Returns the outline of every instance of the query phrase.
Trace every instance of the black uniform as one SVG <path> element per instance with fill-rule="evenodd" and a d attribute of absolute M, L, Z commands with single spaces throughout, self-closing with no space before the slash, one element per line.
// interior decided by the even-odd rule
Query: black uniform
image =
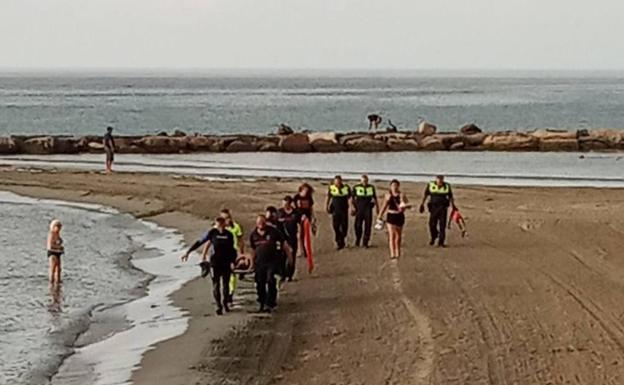
<path fill-rule="evenodd" d="M 348 232 L 349 210 L 349 201 L 351 194 L 350 188 L 344 184 L 340 187 L 333 184 L 329 186 L 328 194 L 331 200 L 330 203 L 330 211 L 332 215 L 332 223 L 335 235 L 335 241 L 338 248 L 344 248 L 346 245 L 346 239 Z"/>
<path fill-rule="evenodd" d="M 285 278 L 292 279 L 295 271 L 295 261 L 298 249 L 298 242 L 299 224 L 301 220 L 299 213 L 294 209 L 288 212 L 284 209 L 280 209 L 278 212 L 278 227 L 285 237 L 285 240 L 291 248 L 293 257 L 289 264 L 287 260 L 284 268 Z"/>
<path fill-rule="evenodd" d="M 275 307 L 277 303 L 277 283 L 275 275 L 280 271 L 280 254 L 285 240 L 283 235 L 277 228 L 267 225 L 261 235 L 257 228 L 250 234 L 250 246 L 255 252 L 255 277 L 258 300 L 262 309 L 270 309 Z"/>
<path fill-rule="evenodd" d="M 373 208 L 375 204 L 376 196 L 375 186 L 359 184 L 354 187 L 352 192 L 354 197 L 355 208 L 356 208 L 355 224 L 356 246 L 359 246 L 362 240 L 364 246 L 368 246 L 370 240 L 373 215 Z"/>
<path fill-rule="evenodd" d="M 229 284 L 231 273 L 231 264 L 235 263 L 236 257 L 236 251 L 234 248 L 234 239 L 232 233 L 225 229 L 221 232 L 218 228 L 213 228 L 205 234 L 203 238 L 199 241 L 202 244 L 210 240 L 213 250 L 210 260 L 212 272 L 213 295 L 218 309 L 223 309 L 229 296 Z"/>
<path fill-rule="evenodd" d="M 428 196 L 430 199 L 428 204 L 428 208 L 430 213 L 429 226 L 431 237 L 431 245 L 438 239 L 438 245 L 444 245 L 445 241 L 448 210 L 451 201 L 453 197 L 451 187 L 447 182 L 441 187 L 437 186 L 436 182 L 430 182 L 425 191 L 425 196 Z"/>

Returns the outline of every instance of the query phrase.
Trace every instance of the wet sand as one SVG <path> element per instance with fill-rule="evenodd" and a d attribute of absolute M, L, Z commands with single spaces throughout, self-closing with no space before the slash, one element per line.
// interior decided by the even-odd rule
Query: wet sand
<path fill-rule="evenodd" d="M 429 248 L 425 216 L 410 211 L 406 222 L 404 256 L 396 263 L 388 261 L 384 233 L 375 233 L 372 248 L 334 251 L 328 217 L 319 211 L 320 233 L 315 241 L 318 270 L 311 276 L 300 270 L 297 282 L 288 285 L 281 296 L 279 309 L 271 318 L 246 315 L 247 307 L 228 317 L 214 317 L 209 287 L 201 280 L 192 281 L 174 295 L 174 301 L 191 315 L 190 327 L 184 335 L 162 343 L 145 355 L 140 369 L 134 373 L 134 383 L 203 384 L 618 384 L 624 383 L 624 272 L 624 190 L 612 189 L 455 187 L 456 198 L 470 226 L 468 238 L 461 238 L 456 230 L 450 232 L 448 249 Z M 297 181 L 213 182 L 162 175 L 126 174 L 107 176 L 94 173 L 62 172 L 19 172 L 8 169 L 0 172 L 0 189 L 27 195 L 106 204 L 168 227 L 178 228 L 189 242 L 207 227 L 206 217 L 214 216 L 220 207 L 229 206 L 246 229 L 250 229 L 254 214 L 296 189 Z M 413 203 L 420 199 L 424 184 L 406 184 L 404 188 Z M 322 193 L 317 193 L 317 203 L 322 202 Z M 316 182 L 319 192 L 325 188 Z"/>

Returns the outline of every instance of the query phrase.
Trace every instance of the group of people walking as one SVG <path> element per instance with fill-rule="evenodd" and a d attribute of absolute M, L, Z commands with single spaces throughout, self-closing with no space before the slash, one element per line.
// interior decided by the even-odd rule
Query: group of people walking
<path fill-rule="evenodd" d="M 237 275 L 254 274 L 260 313 L 270 313 L 277 305 L 278 288 L 283 281 L 292 281 L 295 273 L 297 256 L 305 256 L 303 225 L 304 219 L 315 225 L 313 187 L 305 182 L 294 196 L 285 196 L 282 200 L 280 207 L 268 206 L 263 214 L 258 215 L 255 220 L 255 227 L 249 235 L 247 249 L 242 228 L 233 218 L 229 209 L 222 210 L 213 227 L 183 254 L 182 260 L 186 261 L 191 253 L 203 246 L 202 261 L 204 275 L 211 275 L 218 315 L 230 310 L 237 284 Z M 381 230 L 385 222 L 387 230 L 390 259 L 400 258 L 405 214 L 412 207 L 398 180 L 392 180 L 380 204 L 375 186 L 371 184 L 367 175 L 362 175 L 359 183 L 350 188 L 340 176 L 336 176 L 328 188 L 324 207 L 331 218 L 336 248 L 340 250 L 346 248 L 350 217 L 354 218 L 355 247 L 370 247 L 374 219 L 376 218 L 375 228 Z M 427 206 L 430 214 L 429 227 L 431 237 L 430 244 L 445 247 L 447 221 L 450 207 L 452 220 L 458 223 L 464 236 L 465 225 L 455 204 L 451 187 L 440 174 L 435 180 L 427 184 L 419 209 L 422 214 Z"/>

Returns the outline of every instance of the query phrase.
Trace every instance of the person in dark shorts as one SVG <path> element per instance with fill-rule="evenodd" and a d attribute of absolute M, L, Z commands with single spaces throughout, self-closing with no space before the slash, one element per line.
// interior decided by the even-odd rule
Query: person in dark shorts
<path fill-rule="evenodd" d="M 299 214 L 293 206 L 293 199 L 289 196 L 285 196 L 282 201 L 282 206 L 278 211 L 277 217 L 278 221 L 278 227 L 284 235 L 286 240 L 292 251 L 293 256 L 297 255 L 299 241 L 298 240 L 299 229 L 301 220 Z M 295 258 L 286 258 L 286 263 L 284 268 L 285 272 L 285 277 L 288 281 L 292 281 L 296 268 L 296 263 Z"/>
<path fill-rule="evenodd" d="M 365 248 L 368 248 L 370 240 L 373 220 L 373 207 L 375 207 L 377 211 L 377 215 L 379 215 L 379 204 L 376 193 L 375 187 L 369 183 L 369 179 L 367 175 L 362 175 L 360 183 L 354 186 L 352 191 L 353 197 L 352 201 L 353 209 L 352 209 L 355 216 L 355 221 L 354 228 L 356 237 L 355 246 L 359 247 L 361 243 Z"/>
<path fill-rule="evenodd" d="M 344 184 L 341 175 L 334 176 L 334 181 L 329 187 L 326 200 L 326 210 L 332 217 L 332 222 L 335 238 L 336 247 L 339 250 L 343 249 L 346 245 L 346 240 L 348 232 L 349 213 L 349 209 L 351 198 L 351 191 L 348 185 Z"/>
<path fill-rule="evenodd" d="M 276 228 L 267 224 L 266 215 L 258 215 L 256 221 L 256 227 L 249 236 L 250 247 L 255 268 L 255 277 L 258 300 L 260 307 L 258 312 L 269 313 L 277 306 L 277 286 L 276 275 L 279 271 L 280 265 L 280 251 L 283 250 L 289 258 L 291 255 L 291 249 L 285 241 L 283 234 Z"/>
<path fill-rule="evenodd" d="M 314 189 L 309 183 L 303 183 L 298 189 L 298 193 L 293 198 L 293 205 L 299 216 L 301 223 L 306 218 L 310 221 L 314 234 L 316 231 L 316 220 L 314 212 L 314 197 L 313 199 Z M 297 248 L 301 257 L 305 257 L 305 249 L 302 244 L 304 237 L 303 231 L 304 229 L 302 224 L 299 229 L 299 247 Z"/>
<path fill-rule="evenodd" d="M 426 200 L 429 199 L 427 206 L 430 214 L 429 219 L 429 227 L 431 238 L 430 243 L 433 247 L 437 240 L 439 247 L 445 247 L 446 229 L 449 206 L 456 210 L 453 194 L 450 184 L 446 183 L 443 175 L 438 175 L 434 181 L 428 183 L 420 206 L 419 211 L 424 214 Z"/>
<path fill-rule="evenodd" d="M 60 235 L 62 228 L 62 223 L 57 219 L 55 219 L 50 222 L 47 243 L 47 253 L 49 264 L 49 280 L 51 284 L 57 284 L 61 282 L 61 257 L 64 253 L 64 249 L 63 240 Z"/>
<path fill-rule="evenodd" d="M 402 233 L 405 222 L 405 210 L 410 208 L 406 195 L 400 191 L 400 182 L 396 179 L 391 182 L 389 191 L 385 194 L 379 215 L 378 220 L 382 220 L 383 216 L 386 215 L 386 222 L 389 239 L 390 259 L 398 259 L 401 254 Z"/>
<path fill-rule="evenodd" d="M 106 133 L 103 138 L 103 142 L 104 150 L 106 155 L 105 168 L 106 173 L 112 173 L 112 170 L 116 148 L 114 140 L 112 133 L 114 128 L 109 126 L 107 129 Z"/>
<path fill-rule="evenodd" d="M 226 222 L 224 218 L 218 217 L 215 222 L 215 226 L 211 229 L 200 239 L 194 243 L 182 257 L 182 261 L 187 261 L 190 253 L 205 244 L 202 256 L 202 262 L 207 261 L 209 252 L 212 246 L 212 254 L 210 257 L 210 267 L 212 271 L 212 277 L 213 295 L 217 308 L 216 313 L 221 316 L 224 310 L 228 313 L 230 310 L 228 301 L 229 293 L 229 282 L 236 260 L 236 251 L 234 247 L 234 237 L 232 233 L 226 229 Z"/>

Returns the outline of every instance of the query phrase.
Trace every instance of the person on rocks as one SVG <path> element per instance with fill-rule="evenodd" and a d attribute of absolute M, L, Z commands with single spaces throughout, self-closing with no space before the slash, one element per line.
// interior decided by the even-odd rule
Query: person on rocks
<path fill-rule="evenodd" d="M 423 214 L 425 210 L 425 202 L 429 199 L 427 206 L 430 214 L 429 219 L 429 228 L 431 237 L 430 241 L 430 245 L 434 245 L 436 241 L 439 247 L 445 247 L 446 229 L 449 206 L 456 210 L 453 194 L 450 184 L 446 183 L 443 175 L 438 175 L 434 181 L 429 182 L 425 190 L 419 210 Z"/>
<path fill-rule="evenodd" d="M 326 200 L 326 210 L 332 217 L 332 222 L 337 250 L 343 249 L 346 245 L 346 240 L 348 232 L 349 212 L 349 208 L 351 200 L 351 190 L 348 185 L 344 184 L 341 175 L 336 175 L 332 183 L 329 187 Z"/>
<path fill-rule="evenodd" d="M 280 253 L 282 249 L 288 257 L 292 258 L 292 252 L 282 233 L 276 228 L 267 224 L 267 220 L 265 214 L 259 214 L 256 219 L 256 227 L 250 235 L 249 242 L 252 258 L 254 260 L 256 288 L 257 292 L 260 313 L 271 313 L 277 305 L 277 286 L 276 275 L 279 271 L 280 265 Z"/>
<path fill-rule="evenodd" d="M 222 217 L 217 217 L 215 221 L 215 226 L 208 231 L 204 236 L 194 243 L 182 257 L 182 261 L 186 262 L 193 251 L 204 245 L 202 256 L 202 263 L 207 262 L 209 253 L 212 250 L 210 257 L 210 265 L 214 300 L 217 308 L 216 313 L 221 316 L 224 310 L 229 313 L 230 310 L 228 298 L 230 294 L 229 289 L 230 277 L 235 267 L 236 259 L 236 251 L 234 245 L 234 237 L 231 231 L 227 230 L 226 225 L 226 220 Z"/>
<path fill-rule="evenodd" d="M 355 244 L 356 247 L 362 246 L 368 249 L 371 236 L 373 217 L 373 208 L 375 208 L 379 216 L 379 204 L 376 193 L 375 187 L 369 183 L 369 179 L 367 175 L 362 175 L 360 183 L 354 186 L 352 190 L 353 195 L 352 204 L 353 205 L 352 212 L 355 216 L 355 220 L 354 227 L 356 239 Z"/>
<path fill-rule="evenodd" d="M 376 130 L 382 122 L 383 120 L 381 116 L 377 114 L 371 114 L 367 116 L 367 117 L 369 124 L 369 131 L 374 128 Z"/>

